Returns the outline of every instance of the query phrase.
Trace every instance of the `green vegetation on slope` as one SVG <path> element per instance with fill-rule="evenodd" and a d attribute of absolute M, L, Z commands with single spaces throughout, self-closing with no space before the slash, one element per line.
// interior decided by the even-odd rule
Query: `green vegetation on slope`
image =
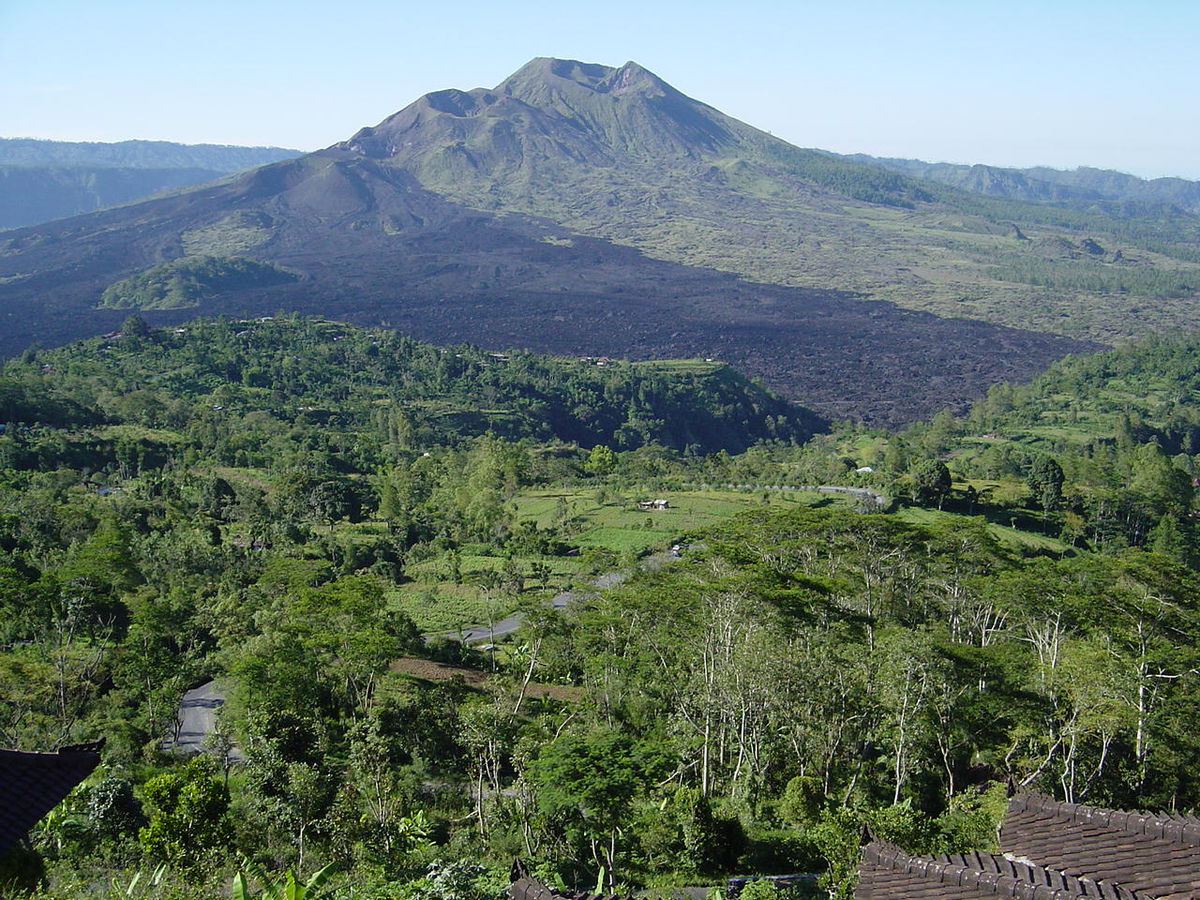
<path fill-rule="evenodd" d="M 247 258 L 204 256 L 188 256 L 155 266 L 110 285 L 102 294 L 99 305 L 103 308 L 126 309 L 176 309 L 197 306 L 205 299 L 220 293 L 272 286 L 297 280 L 297 276 L 271 265 Z"/>
<path fill-rule="evenodd" d="M 1146 433 L 1097 434 L 1123 395 L 1187 376 L 1195 348 L 1170 345 L 1061 364 L 1044 382 L 1079 392 L 1083 442 L 1041 434 L 992 483 L 970 473 L 975 436 L 949 414 L 900 435 L 854 430 L 701 455 L 697 429 L 769 428 L 769 401 L 720 366 L 693 360 L 634 365 L 433 347 L 391 334 L 314 320 L 204 321 L 161 332 L 130 316 L 121 337 L 26 354 L 0 377 L 0 739 L 24 750 L 107 736 L 102 769 L 34 834 L 26 887 L 49 899 L 131 893 L 136 873 L 162 896 L 223 896 L 237 871 L 263 885 L 340 861 L 332 896 L 493 899 L 516 853 L 551 883 L 664 888 L 759 872 L 820 872 L 831 895 L 848 897 L 861 827 L 919 853 L 992 848 L 1007 777 L 1080 801 L 1123 806 L 1200 806 L 1200 743 L 1189 728 L 1200 691 L 1198 553 L 1192 484 Z M 206 754 L 188 763 L 169 752 L 180 694 L 214 676 L 227 697 Z M 478 649 L 420 635 L 490 622 L 523 609 L 523 627 Z M 580 588 L 560 612 L 543 601 L 566 586 Z M 1157 393 L 1151 389 L 1146 421 L 1169 423 Z M 1016 424 L 1021 409 L 1012 389 L 997 417 Z M 560 438 L 591 426 L 587 449 Z M 677 450 L 648 439 L 675 434 Z M 985 442 L 1025 440 L 997 432 Z"/>
<path fill-rule="evenodd" d="M 1027 385 L 997 385 L 987 397 L 974 405 L 964 424 L 973 432 L 998 431 L 1010 437 L 1040 441 L 1049 448 L 1100 441 L 1144 443 L 1153 439 L 1168 453 L 1200 453 L 1200 338 L 1194 333 L 1181 336 L 1151 338 L 1124 348 L 1085 356 L 1065 358 Z"/>
<path fill-rule="evenodd" d="M 633 448 L 653 441 L 669 447 L 738 451 L 758 439 L 803 440 L 824 425 L 813 413 L 791 405 L 718 363 L 629 363 L 604 359 L 566 360 L 519 352 L 501 355 L 466 346 L 439 348 L 388 331 L 359 329 L 336 323 L 285 317 L 261 321 L 197 320 L 181 328 L 139 334 L 128 326 L 123 338 L 82 342 L 62 349 L 38 352 L 31 363 L 9 363 L 7 394 L 19 399 L 18 389 L 41 392 L 65 385 L 118 421 L 185 430 L 207 406 L 261 421 L 261 427 L 228 437 L 241 448 L 228 460 L 232 464 L 262 465 L 272 450 L 248 436 L 255 430 L 286 438 L 286 424 L 295 423 L 371 432 L 379 442 L 405 448 L 423 448 L 487 432 L 514 439 L 529 438 Z"/>

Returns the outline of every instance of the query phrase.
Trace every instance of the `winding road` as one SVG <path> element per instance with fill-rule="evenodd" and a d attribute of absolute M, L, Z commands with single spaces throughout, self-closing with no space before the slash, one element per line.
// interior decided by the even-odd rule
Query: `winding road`
<path fill-rule="evenodd" d="M 182 698 L 176 714 L 177 729 L 172 736 L 163 742 L 161 749 L 187 755 L 206 751 L 205 742 L 208 736 L 217 730 L 216 713 L 226 700 L 225 692 L 215 680 L 210 680 L 186 692 Z M 229 760 L 244 761 L 244 756 L 235 745 L 228 752 Z"/>
<path fill-rule="evenodd" d="M 504 618 L 490 625 L 476 626 L 458 631 L 427 634 L 423 636 L 426 643 L 439 638 L 454 640 L 469 644 L 492 641 L 517 631 L 526 614 L 518 612 Z M 589 585 L 594 589 L 603 589 L 615 586 L 627 578 L 627 572 L 611 572 L 594 579 Z M 571 600 L 588 591 L 578 589 L 559 593 L 546 603 L 553 609 L 564 609 Z M 656 568 L 664 563 L 667 557 L 660 553 L 646 558 L 639 563 L 640 568 Z M 657 564 L 650 564 L 652 560 L 657 560 Z"/>

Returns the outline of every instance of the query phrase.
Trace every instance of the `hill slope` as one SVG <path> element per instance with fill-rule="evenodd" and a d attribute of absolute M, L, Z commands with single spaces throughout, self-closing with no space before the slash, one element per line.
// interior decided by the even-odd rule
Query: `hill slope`
<path fill-rule="evenodd" d="M 159 428 L 178 428 L 180 420 L 216 409 L 258 421 L 264 417 L 286 423 L 326 425 L 351 432 L 404 431 L 406 446 L 421 447 L 453 443 L 488 433 L 511 439 L 554 440 L 631 449 L 652 441 L 677 449 L 739 452 L 758 440 L 804 441 L 827 426 L 818 415 L 787 403 L 722 364 L 697 361 L 621 362 L 548 358 L 525 353 L 490 353 L 464 345 L 444 349 L 377 329 L 357 329 L 340 323 L 285 317 L 254 321 L 197 319 L 184 328 L 95 339 L 40 353 L 30 360 L 9 362 L 0 381 L 0 414 L 5 422 L 47 422 L 47 410 L 60 410 L 63 425 L 80 416 Z"/>
<path fill-rule="evenodd" d="M 262 316 L 281 308 L 344 318 L 362 324 L 388 324 L 437 343 L 467 342 L 569 355 L 720 358 L 827 415 L 891 423 L 906 421 L 979 395 L 995 380 L 1028 378 L 1056 356 L 1089 347 L 1063 339 L 963 320 L 945 320 L 836 292 L 748 284 L 726 274 L 658 261 L 610 242 L 583 238 L 527 218 L 471 212 L 420 189 L 400 171 L 363 159 L 340 160 L 314 155 L 277 164 L 186 194 L 16 232 L 0 245 L 0 265 L 9 282 L 0 286 L 6 325 L 0 347 L 13 354 L 33 339 L 47 344 L 116 328 L 125 313 L 93 308 L 116 276 L 152 267 L 167 254 L 234 255 L 249 253 L 301 277 L 293 282 L 227 292 L 201 301 L 198 311 Z M 185 312 L 146 313 L 155 322 L 182 321 Z"/>
<path fill-rule="evenodd" d="M 975 405 L 963 424 L 967 434 L 991 433 L 993 442 L 1002 434 L 1020 443 L 1057 450 L 1088 445 L 1154 442 L 1168 454 L 1200 454 L 1200 332 L 1179 336 L 1148 339 L 1126 347 L 1084 357 L 1071 357 L 1058 362 L 1025 386 L 999 385 Z"/>
<path fill-rule="evenodd" d="M 1009 197 L 989 197 L 906 176 L 874 163 L 798 148 L 680 93 L 635 62 L 616 69 L 567 60 L 535 59 L 492 90 L 444 91 L 428 95 L 334 149 L 402 167 L 426 187 L 467 206 L 542 215 L 576 231 L 632 245 L 657 258 L 732 271 L 757 281 L 797 286 L 847 289 L 916 309 L 1104 340 L 1124 337 L 1168 324 L 1200 324 L 1193 300 L 1200 285 L 1200 259 L 1193 250 L 1200 221 L 1185 210 L 1146 206 L 1132 219 L 1128 209 L 1089 208 L 1055 210 Z M 1061 241 L 1073 246 L 1089 239 L 1104 250 L 1100 255 L 1058 251 Z"/>

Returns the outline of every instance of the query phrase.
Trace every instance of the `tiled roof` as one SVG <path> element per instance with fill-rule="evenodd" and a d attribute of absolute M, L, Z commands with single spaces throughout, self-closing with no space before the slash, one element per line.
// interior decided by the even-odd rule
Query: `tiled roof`
<path fill-rule="evenodd" d="M 974 852 L 966 854 L 918 856 L 909 854 L 890 844 L 875 841 L 864 847 L 854 900 L 974 900 L 1004 898 L 1019 900 L 1076 900 L 1083 897 L 1092 900 L 1146 900 L 1136 894 L 1110 883 L 1068 876 L 1032 863 L 1010 859 L 1002 855 Z"/>
<path fill-rule="evenodd" d="M 1165 813 L 1127 812 L 1061 802 L 1037 793 L 1020 793 L 1011 798 L 1000 836 L 1000 849 L 1009 854 L 1030 859 L 1070 874 L 1117 882 L 1129 890 L 1161 900 L 1200 900 L 1200 818 Z"/>
<path fill-rule="evenodd" d="M 17 846 L 31 828 L 94 770 L 100 759 L 99 752 L 102 742 L 61 748 L 57 753 L 32 753 L 0 749 L 0 856 Z"/>

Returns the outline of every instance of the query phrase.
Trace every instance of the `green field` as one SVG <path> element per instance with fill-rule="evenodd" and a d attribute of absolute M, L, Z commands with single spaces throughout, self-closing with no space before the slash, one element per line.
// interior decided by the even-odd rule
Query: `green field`
<path fill-rule="evenodd" d="M 1003 548 L 1020 554 L 1039 553 L 1050 553 L 1060 555 L 1066 555 L 1073 552 L 1072 548 L 1065 542 L 1056 538 L 1020 529 L 994 521 L 989 521 L 987 528 L 989 532 Z M 898 518 L 909 523 L 927 526 L 950 523 L 956 520 L 961 521 L 962 517 L 952 513 L 917 507 L 906 507 L 895 513 Z"/>
<path fill-rule="evenodd" d="M 513 498 L 518 522 L 534 521 L 541 529 L 556 527 L 584 552 L 566 556 L 519 556 L 510 562 L 501 556 L 462 551 L 457 554 L 458 582 L 454 580 L 452 556 L 444 554 L 407 565 L 404 575 L 412 580 L 391 591 L 389 600 L 413 618 L 423 632 L 447 632 L 501 618 L 528 604 L 583 583 L 595 575 L 629 563 L 642 554 L 666 547 L 690 531 L 713 525 L 741 511 L 768 505 L 787 506 L 822 505 L 850 502 L 846 498 L 813 492 L 760 492 L 712 491 L 606 492 L 604 503 L 597 500 L 597 487 L 529 490 Z M 488 585 L 489 573 L 501 573 L 506 565 L 517 570 L 524 580 L 520 591 Z M 640 499 L 666 499 L 670 505 L 667 509 L 648 511 L 637 508 Z M 366 523 L 339 529 L 340 533 L 365 533 L 382 528 L 382 524 Z"/>
<path fill-rule="evenodd" d="M 516 499 L 519 519 L 536 521 L 539 527 L 549 527 L 562 522 L 579 546 L 604 548 L 617 552 L 642 552 L 665 545 L 687 532 L 714 524 L 741 511 L 766 505 L 811 505 L 829 503 L 831 496 L 812 492 L 660 491 L 621 491 L 601 502 L 596 489 L 550 489 L 527 492 Z M 669 508 L 649 511 L 637 508 L 640 500 L 667 499 Z"/>

